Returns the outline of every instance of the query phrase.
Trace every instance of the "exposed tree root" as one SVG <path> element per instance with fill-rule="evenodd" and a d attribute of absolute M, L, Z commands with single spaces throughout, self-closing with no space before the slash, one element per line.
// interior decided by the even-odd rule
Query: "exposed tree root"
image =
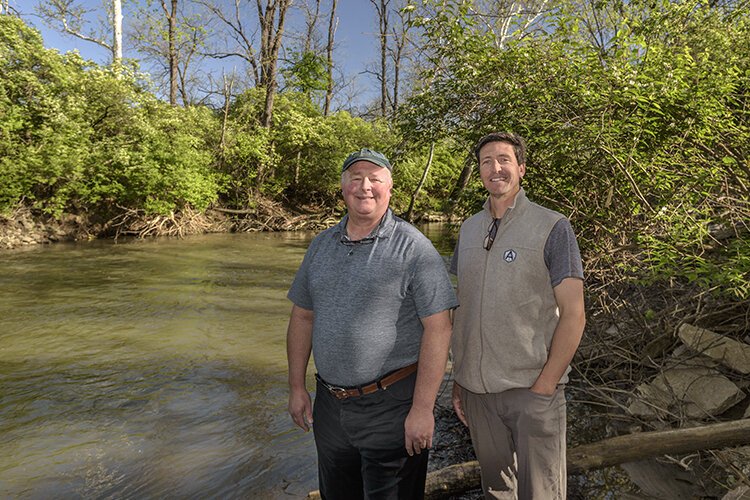
<path fill-rule="evenodd" d="M 123 212 L 107 223 L 107 229 L 113 232 L 115 240 L 122 236 L 133 236 L 141 238 L 160 236 L 175 236 L 180 237 L 188 235 L 215 232 L 227 232 L 230 226 L 226 218 L 221 216 L 211 217 L 204 213 L 196 211 L 188 207 L 177 213 L 173 212 L 167 215 L 146 215 L 143 211 L 120 207 Z"/>

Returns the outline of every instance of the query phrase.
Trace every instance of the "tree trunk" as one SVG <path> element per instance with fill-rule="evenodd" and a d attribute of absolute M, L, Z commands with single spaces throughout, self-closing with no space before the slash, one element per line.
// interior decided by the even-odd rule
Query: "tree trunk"
<path fill-rule="evenodd" d="M 392 116 L 395 117 L 398 115 L 398 109 L 400 77 L 401 63 L 402 53 L 403 47 L 399 44 L 396 49 L 394 57 L 393 82 L 393 96 L 391 108 L 392 112 Z"/>
<path fill-rule="evenodd" d="M 234 83 L 234 73 L 229 81 L 225 75 L 223 75 L 223 94 L 224 100 L 220 144 L 220 163 L 223 168 L 226 155 L 226 135 L 229 111 L 231 102 L 232 90 Z"/>
<path fill-rule="evenodd" d="M 181 51 L 179 51 L 178 62 L 179 92 L 182 98 L 183 106 L 187 107 L 191 105 L 191 100 L 188 87 L 189 83 L 189 70 L 193 57 L 197 54 L 199 46 L 201 42 L 199 39 L 200 30 L 195 28 L 188 23 L 183 26 L 184 37 L 190 36 L 190 43 L 183 42 Z M 181 60 L 182 69 L 179 64 Z M 187 26 L 187 30 L 184 29 Z"/>
<path fill-rule="evenodd" d="M 750 419 L 743 419 L 735 421 L 708 425 L 699 427 L 662 431 L 637 433 L 620 436 L 581 446 L 569 450 L 567 455 L 568 471 L 572 473 L 601 468 L 660 455 L 687 453 L 700 450 L 724 448 L 750 444 Z"/>
<path fill-rule="evenodd" d="M 328 35 L 326 52 L 327 62 L 327 85 L 324 108 L 324 116 L 328 116 L 332 99 L 333 89 L 333 53 L 335 30 L 336 30 L 335 15 L 337 4 L 337 0 L 332 0 L 331 10 L 329 20 Z"/>
<path fill-rule="evenodd" d="M 296 156 L 296 160 L 293 175 L 293 187 L 296 192 L 299 182 L 300 166 L 301 160 L 301 151 L 298 151 L 298 152 Z"/>
<path fill-rule="evenodd" d="M 465 160 L 462 171 L 449 197 L 449 216 L 452 216 L 455 210 L 457 204 L 469 182 L 473 171 L 475 159 L 473 154 L 469 154 Z"/>
<path fill-rule="evenodd" d="M 169 101 L 172 106 L 175 106 L 177 102 L 178 82 L 178 63 L 176 43 L 177 29 L 177 8 L 178 0 L 171 0 L 171 11 L 167 9 L 166 0 L 161 0 L 161 5 L 168 19 L 168 47 L 169 69 L 170 86 L 169 97 Z"/>
<path fill-rule="evenodd" d="M 404 60 L 408 53 L 407 45 L 409 40 L 409 31 L 412 27 L 411 20 L 411 11 L 397 6 L 398 23 L 393 28 L 391 33 L 393 41 L 391 45 L 395 46 L 391 50 L 393 61 L 393 73 L 392 98 L 391 109 L 394 117 L 398 115 L 399 108 L 401 73 Z"/>
<path fill-rule="evenodd" d="M 425 488 L 425 499 L 439 499 L 461 494 L 467 491 L 481 486 L 481 476 L 478 461 L 472 461 L 453 465 L 428 473 Z"/>
<path fill-rule="evenodd" d="M 313 47 L 313 37 L 315 30 L 320 14 L 320 6 L 321 0 L 315 0 L 315 5 L 314 12 L 306 11 L 307 15 L 306 24 L 307 26 L 305 39 L 304 43 L 303 54 L 311 51 Z"/>
<path fill-rule="evenodd" d="M 170 105 L 176 105 L 177 100 L 178 78 L 178 60 L 176 43 L 177 31 L 177 8 L 178 0 L 171 0 L 171 12 L 169 18 L 169 55 L 170 77 Z"/>
<path fill-rule="evenodd" d="M 266 91 L 264 110 L 261 119 L 261 123 L 264 128 L 271 128 L 274 101 L 277 85 L 277 74 L 278 56 L 284 31 L 285 15 L 292 0 L 266 0 L 265 12 L 260 0 L 256 0 L 261 30 L 261 84 L 265 87 Z M 278 12 L 278 18 L 274 26 L 274 24 Z"/>
<path fill-rule="evenodd" d="M 387 48 L 388 20 L 387 3 L 385 0 L 381 0 L 381 10 L 382 14 L 380 22 L 381 32 L 381 113 L 384 118 L 387 113 L 387 101 L 388 97 L 387 84 Z"/>
<path fill-rule="evenodd" d="M 278 55 L 283 35 L 285 16 L 292 0 L 266 0 L 265 11 L 261 0 L 257 0 L 257 8 L 261 30 L 261 47 L 260 51 L 261 63 L 261 83 L 265 88 L 266 93 L 264 107 L 261 117 L 261 126 L 269 130 L 272 125 L 274 100 L 277 87 L 277 73 Z M 269 170 L 269 165 L 262 163 L 258 166 L 255 182 L 258 191 L 268 177 L 273 174 Z M 269 146 L 269 150 L 273 152 L 273 142 Z"/>
<path fill-rule="evenodd" d="M 380 110 L 383 117 L 387 116 L 388 104 L 387 71 L 387 56 L 389 29 L 388 11 L 390 0 L 379 0 L 379 4 L 376 0 L 370 0 L 374 6 L 378 15 L 379 25 L 380 49 L 380 70 L 378 76 L 380 81 L 381 97 Z"/>
<path fill-rule="evenodd" d="M 113 0 L 113 47 L 112 51 L 113 55 L 113 67 L 119 72 L 122 61 L 122 25 L 123 21 L 121 0 Z"/>
<path fill-rule="evenodd" d="M 568 473 L 578 473 L 588 470 L 598 469 L 628 462 L 632 462 L 659 455 L 689 453 L 695 451 L 740 446 L 750 444 L 750 418 L 735 421 L 684 429 L 637 433 L 620 436 L 577 447 L 567 451 L 567 465 Z M 479 465 L 477 460 L 447 467 L 428 474 L 425 489 L 425 499 L 442 499 L 479 487 L 481 483 Z M 308 493 L 308 499 L 320 498 L 319 491 Z"/>
<path fill-rule="evenodd" d="M 430 150 L 427 163 L 420 180 L 411 198 L 410 204 L 408 210 L 406 214 L 406 219 L 409 223 L 413 221 L 413 211 L 415 204 L 416 199 L 420 191 L 426 180 L 431 164 L 433 160 L 435 143 L 431 142 Z"/>

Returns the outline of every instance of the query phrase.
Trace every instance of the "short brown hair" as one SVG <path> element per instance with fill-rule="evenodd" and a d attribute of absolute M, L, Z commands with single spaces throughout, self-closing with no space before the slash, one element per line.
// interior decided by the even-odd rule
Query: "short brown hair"
<path fill-rule="evenodd" d="M 504 142 L 512 145 L 515 153 L 517 163 L 522 166 L 526 161 L 526 147 L 524 139 L 518 134 L 507 132 L 493 132 L 482 137 L 475 146 L 474 153 L 477 160 L 479 162 L 480 149 L 485 145 L 492 142 Z"/>

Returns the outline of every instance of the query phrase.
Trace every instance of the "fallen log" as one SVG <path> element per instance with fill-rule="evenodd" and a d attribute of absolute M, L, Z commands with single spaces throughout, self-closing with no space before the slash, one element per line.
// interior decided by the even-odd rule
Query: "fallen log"
<path fill-rule="evenodd" d="M 213 207 L 208 209 L 208 210 L 217 212 L 230 214 L 245 215 L 256 214 L 257 209 L 232 209 L 217 207 Z"/>
<path fill-rule="evenodd" d="M 425 486 L 425 499 L 436 499 L 447 498 L 453 495 L 458 495 L 481 485 L 480 467 L 477 461 L 472 461 L 463 463 L 456 464 L 428 473 Z"/>
<path fill-rule="evenodd" d="M 568 472 L 573 474 L 666 454 L 675 454 L 686 453 L 702 450 L 740 446 L 750 444 L 750 418 L 730 422 L 711 424 L 699 427 L 672 430 L 635 433 L 602 440 L 594 443 L 578 446 L 567 451 L 567 462 Z M 425 497 L 429 499 L 444 498 L 461 493 L 480 486 L 480 469 L 477 460 L 447 467 L 428 474 L 425 489 Z M 320 495 L 318 491 L 308 493 L 308 499 L 319 499 Z"/>
<path fill-rule="evenodd" d="M 594 443 L 584 445 L 568 450 L 567 455 L 568 471 L 573 473 L 602 468 L 618 464 L 666 454 L 677 454 L 703 450 L 740 446 L 750 444 L 750 419 L 741 419 L 735 421 L 674 430 L 635 433 L 607 439 Z"/>

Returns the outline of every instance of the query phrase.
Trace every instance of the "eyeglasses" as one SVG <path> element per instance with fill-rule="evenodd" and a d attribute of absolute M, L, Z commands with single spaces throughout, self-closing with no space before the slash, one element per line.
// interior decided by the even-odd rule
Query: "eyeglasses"
<path fill-rule="evenodd" d="M 350 246 L 365 245 L 370 244 L 374 242 L 376 238 L 374 237 L 367 237 L 357 240 L 352 240 L 345 236 L 342 236 L 340 240 L 341 243 L 346 246 Z"/>
<path fill-rule="evenodd" d="M 356 248 L 360 246 L 373 244 L 376 238 L 374 236 L 368 237 L 363 238 L 358 240 L 352 240 L 343 234 L 339 242 L 343 245 L 349 247 L 348 256 L 352 256 Z"/>
<path fill-rule="evenodd" d="M 488 232 L 484 239 L 483 246 L 484 250 L 490 251 L 494 242 L 495 238 L 497 234 L 498 227 L 501 220 L 501 218 L 493 218 L 493 220 L 488 228 Z"/>

